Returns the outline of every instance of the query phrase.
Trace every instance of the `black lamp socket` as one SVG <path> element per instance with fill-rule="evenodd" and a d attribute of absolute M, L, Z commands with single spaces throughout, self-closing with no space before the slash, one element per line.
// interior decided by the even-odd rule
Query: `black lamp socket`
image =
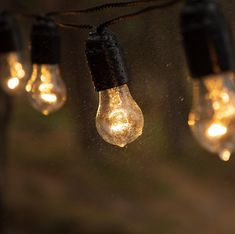
<path fill-rule="evenodd" d="M 100 91 L 113 88 L 128 83 L 128 78 L 127 71 L 121 50 L 118 42 L 114 34 L 105 29 L 98 33 L 97 30 L 90 32 L 88 39 L 86 42 L 86 49 L 85 51 L 87 59 L 88 64 L 94 84 L 96 91 Z"/>
<path fill-rule="evenodd" d="M 45 17 L 38 17 L 34 23 L 33 24 L 31 34 L 31 59 L 33 64 L 59 64 L 60 62 L 60 35 L 59 30 L 57 26 L 54 22 L 54 21 L 49 18 Z"/>
<path fill-rule="evenodd" d="M 223 15 L 221 9 L 216 0 L 187 0 L 181 15 L 181 28 L 183 40 L 187 61 L 190 69 L 191 75 L 194 78 L 200 79 L 202 77 L 215 74 L 219 74 L 224 72 L 233 71 L 235 66 L 234 51 L 232 35 L 230 28 Z"/>

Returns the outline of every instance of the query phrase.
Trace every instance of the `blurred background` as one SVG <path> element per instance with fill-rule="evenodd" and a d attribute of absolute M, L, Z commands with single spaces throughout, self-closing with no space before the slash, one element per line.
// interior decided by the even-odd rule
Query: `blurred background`
<path fill-rule="evenodd" d="M 123 149 L 105 143 L 99 136 L 95 128 L 95 117 L 98 105 L 97 94 L 94 90 L 84 55 L 84 44 L 89 32 L 69 29 L 61 29 L 62 41 L 62 58 L 61 68 L 63 78 L 68 88 L 68 101 L 63 109 L 47 117 L 42 115 L 31 108 L 25 95 L 14 98 L 10 98 L 0 91 L 0 159 L 1 187 L 0 220 L 2 233 L 15 234 L 164 234 L 235 234 L 235 207 L 234 203 L 235 189 L 235 161 L 232 157 L 229 163 L 222 162 L 218 157 L 203 150 L 194 139 L 187 125 L 187 117 L 191 103 L 191 86 L 182 48 L 179 25 L 179 14 L 183 4 L 178 5 L 164 10 L 152 12 L 111 27 L 112 31 L 117 35 L 124 51 L 131 81 L 129 86 L 133 96 L 143 111 L 145 118 L 144 134 L 137 140 Z M 108 1 L 66 0 L 1 0 L 0 8 L 18 12 L 34 13 L 90 7 Z M 67 18 L 67 22 L 88 23 L 86 22 L 98 23 L 115 16 L 133 11 L 136 9 L 116 9 L 79 17 Z M 29 39 L 31 20 L 18 17 L 24 38 L 26 62 L 29 61 Z M 221 0 L 222 6 L 235 34 L 235 0 Z"/>

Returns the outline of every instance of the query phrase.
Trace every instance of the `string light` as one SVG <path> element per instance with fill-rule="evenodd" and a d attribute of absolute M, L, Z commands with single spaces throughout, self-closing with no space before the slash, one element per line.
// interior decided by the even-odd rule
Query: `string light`
<path fill-rule="evenodd" d="M 59 109 L 64 103 L 66 99 L 66 89 L 60 75 L 59 63 L 60 39 L 57 26 L 75 29 L 87 29 L 92 30 L 86 43 L 86 55 L 95 88 L 99 94 L 99 105 L 96 118 L 96 126 L 99 133 L 104 140 L 111 144 L 123 147 L 138 138 L 142 133 L 144 122 L 143 113 L 132 97 L 127 86 L 128 80 L 125 66 L 116 37 L 106 28 L 112 25 L 150 11 L 170 7 L 182 0 L 170 0 L 147 7 L 132 13 L 113 18 L 99 25 L 94 31 L 94 25 L 83 25 L 69 24 L 57 21 L 55 18 L 62 15 L 75 16 L 82 13 L 86 13 L 119 7 L 132 7 L 157 1 L 158 0 L 138 0 L 134 1 L 102 4 L 98 6 L 80 10 L 48 12 L 45 17 L 23 14 L 30 18 L 37 18 L 33 25 L 31 37 L 31 54 L 33 66 L 32 75 L 25 88 L 28 93 L 33 107 L 46 115 Z M 188 124 L 196 138 L 203 147 L 214 153 L 218 153 L 222 161 L 228 161 L 235 148 L 235 115 L 234 54 L 230 32 L 219 6 L 215 0 L 186 0 L 185 6 L 181 15 L 181 23 L 183 42 L 193 82 L 193 106 L 188 120 Z M 0 13 L 0 43 L 0 59 L 0 68 L 2 67 L 0 74 L 2 86 L 9 93 L 15 93 L 22 85 L 26 75 L 16 45 L 10 15 L 5 13 Z"/>
<path fill-rule="evenodd" d="M 60 38 L 57 26 L 53 21 L 47 18 L 43 17 L 39 17 L 34 23 L 32 30 L 31 37 L 31 57 L 33 66 L 33 70 L 32 75 L 26 86 L 26 91 L 28 92 L 30 101 L 33 107 L 45 115 L 47 115 L 61 108 L 66 100 L 66 89 L 63 81 L 61 78 L 59 66 L 60 58 Z"/>
<path fill-rule="evenodd" d="M 188 62 L 193 80 L 193 106 L 189 118 L 188 123 L 191 128 L 194 135 L 201 145 L 208 150 L 214 153 L 218 153 L 222 160 L 228 161 L 232 153 L 235 149 L 235 97 L 234 74 L 234 52 L 229 28 L 223 16 L 219 6 L 215 0 L 187 0 L 185 7 L 182 14 L 181 22 L 183 39 Z"/>
<path fill-rule="evenodd" d="M 99 105 L 96 117 L 96 124 L 97 130 L 101 137 L 108 143 L 122 147 L 132 142 L 141 135 L 144 124 L 144 118 L 141 110 L 130 94 L 127 84 L 128 82 L 127 74 L 125 66 L 117 40 L 113 34 L 105 29 L 101 33 L 95 30 L 90 33 L 86 45 L 86 54 L 94 85 L 99 94 Z"/>
<path fill-rule="evenodd" d="M 26 73 L 23 67 L 22 56 L 20 50 L 20 40 L 19 36 L 16 32 L 19 30 L 15 21 L 9 13 L 5 12 L 0 12 L 0 79 L 1 87 L 9 94 L 14 94 L 18 93 L 23 90 L 26 80 Z"/>

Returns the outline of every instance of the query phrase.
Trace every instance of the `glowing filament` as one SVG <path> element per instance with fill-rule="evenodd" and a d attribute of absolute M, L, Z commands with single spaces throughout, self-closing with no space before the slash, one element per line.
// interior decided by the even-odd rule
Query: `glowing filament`
<path fill-rule="evenodd" d="M 195 125 L 195 121 L 194 120 L 190 120 L 189 118 L 188 123 L 188 125 L 191 126 Z"/>
<path fill-rule="evenodd" d="M 114 124 L 111 126 L 111 130 L 116 132 L 121 131 L 123 131 L 127 129 L 129 125 L 127 124 L 129 123 L 122 123 L 120 124 Z"/>
<path fill-rule="evenodd" d="M 43 93 L 40 95 L 43 100 L 44 101 L 48 103 L 55 103 L 57 100 L 57 96 L 55 94 L 51 94 Z"/>
<path fill-rule="evenodd" d="M 23 78 L 25 76 L 25 72 L 21 63 L 17 62 L 15 64 L 15 70 L 17 74 L 18 79 L 19 78 Z"/>
<path fill-rule="evenodd" d="M 226 149 L 222 151 L 219 156 L 220 156 L 221 160 L 225 161 L 229 161 L 231 156 L 231 152 L 228 150 Z"/>
<path fill-rule="evenodd" d="M 129 127 L 128 119 L 127 115 L 124 110 L 115 110 L 117 111 L 113 111 L 109 116 L 109 120 L 110 118 L 111 125 L 110 127 L 111 131 L 116 132 L 127 131 Z"/>
<path fill-rule="evenodd" d="M 208 128 L 207 133 L 208 136 L 214 138 L 218 138 L 226 134 L 227 132 L 227 127 L 226 127 L 219 123 L 215 123 L 213 124 Z"/>
<path fill-rule="evenodd" d="M 18 86 L 20 82 L 18 78 L 16 77 L 12 77 L 14 78 L 10 78 L 7 82 L 7 85 L 9 89 L 13 90 L 18 87 Z"/>
<path fill-rule="evenodd" d="M 50 92 L 53 87 L 53 84 L 49 83 L 42 83 L 41 85 L 40 83 L 39 90 L 41 92 Z"/>

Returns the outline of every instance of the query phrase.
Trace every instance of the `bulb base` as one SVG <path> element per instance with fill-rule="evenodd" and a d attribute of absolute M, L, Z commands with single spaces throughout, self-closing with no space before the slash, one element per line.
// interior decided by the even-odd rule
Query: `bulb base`
<path fill-rule="evenodd" d="M 0 13 L 0 53 L 4 53 L 15 52 L 21 49 L 22 45 L 21 46 L 21 41 L 19 35 L 19 29 L 17 24 L 13 17 L 11 15 L 4 11 L 3 11 L 1 12 Z"/>
<path fill-rule="evenodd" d="M 128 83 L 128 78 L 127 71 L 119 44 L 114 34 L 106 29 L 100 32 L 94 31 L 90 32 L 88 40 L 86 42 L 86 49 L 85 51 L 87 59 L 88 64 L 94 84 L 96 91 L 100 91 L 113 88 Z"/>
<path fill-rule="evenodd" d="M 186 56 L 190 71 L 193 78 L 198 78 L 209 75 L 230 71 L 234 71 L 235 64 L 234 53 L 234 49 L 232 39 L 232 34 L 219 6 L 215 0 L 187 0 L 181 15 L 181 29 Z"/>
<path fill-rule="evenodd" d="M 56 24 L 49 18 L 44 17 L 40 17 L 38 18 L 37 18 L 33 25 L 31 33 L 31 60 L 33 64 L 59 64 L 60 62 L 60 37 L 58 28 Z"/>

